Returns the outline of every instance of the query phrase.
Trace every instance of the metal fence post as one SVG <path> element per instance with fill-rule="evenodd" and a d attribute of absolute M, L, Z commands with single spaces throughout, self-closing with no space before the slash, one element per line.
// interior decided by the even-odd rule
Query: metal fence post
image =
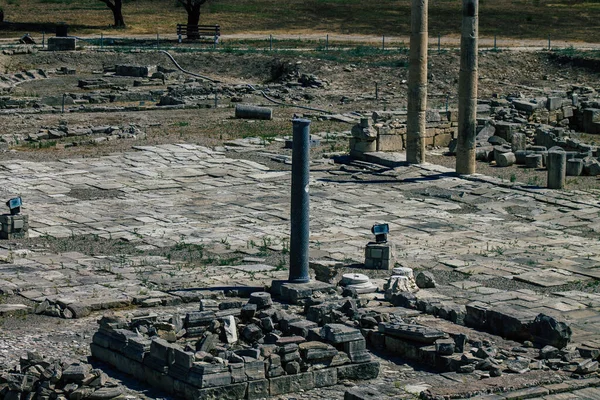
<path fill-rule="evenodd" d="M 441 34 L 438 34 L 438 54 L 442 53 L 441 52 Z"/>
<path fill-rule="evenodd" d="M 385 51 L 385 37 L 383 34 L 382 39 L 382 50 Z"/>
<path fill-rule="evenodd" d="M 272 34 L 270 34 L 269 43 L 270 52 L 271 50 L 272 52 L 273 39 Z"/>
<path fill-rule="evenodd" d="M 329 36 L 327 33 L 326 39 L 325 50 L 328 51 Z"/>
<path fill-rule="evenodd" d="M 290 216 L 291 224 L 289 282 L 298 283 L 304 283 L 310 281 L 309 272 L 309 175 L 310 149 L 309 132 L 310 120 L 304 119 L 293 119 L 292 177 L 291 190 L 291 212 Z"/>

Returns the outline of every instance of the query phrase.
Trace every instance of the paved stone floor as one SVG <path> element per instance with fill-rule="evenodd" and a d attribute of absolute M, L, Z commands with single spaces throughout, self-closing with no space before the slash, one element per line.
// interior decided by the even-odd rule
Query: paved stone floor
<path fill-rule="evenodd" d="M 574 330 L 574 341 L 600 347 L 600 296 L 589 291 L 552 291 L 552 287 L 575 281 L 593 288 L 600 276 L 600 205 L 597 194 L 530 188 L 488 177 L 457 178 L 442 167 L 428 165 L 359 172 L 323 160 L 314 162 L 311 168 L 311 257 L 349 264 L 362 261 L 364 246 L 371 238 L 370 227 L 375 223 L 388 222 L 400 264 L 422 268 L 442 268 L 462 272 L 466 279 L 431 290 L 431 296 L 463 303 L 477 301 L 557 315 L 569 320 Z M 136 151 L 97 158 L 74 159 L 52 162 L 0 161 L 1 197 L 20 194 L 30 219 L 30 237 L 47 236 L 67 238 L 82 235 L 96 235 L 101 238 L 125 239 L 144 251 L 184 243 L 201 244 L 222 255 L 238 251 L 251 255 L 262 245 L 278 250 L 288 248 L 290 172 L 272 171 L 257 162 L 229 158 L 224 154 L 194 145 L 137 146 Z M 249 265 L 195 268 L 161 257 L 106 255 L 91 256 L 75 252 L 56 254 L 35 250 L 14 250 L 0 247 L 0 291 L 17 292 L 30 300 L 61 299 L 65 302 L 86 302 L 100 309 L 154 299 L 168 299 L 176 289 L 267 283 L 270 279 L 285 277 L 287 272 L 257 263 Z M 490 287 L 485 282 L 502 279 L 534 283 L 544 291 Z M 72 194 L 85 189 L 112 194 L 93 200 L 81 200 Z"/>

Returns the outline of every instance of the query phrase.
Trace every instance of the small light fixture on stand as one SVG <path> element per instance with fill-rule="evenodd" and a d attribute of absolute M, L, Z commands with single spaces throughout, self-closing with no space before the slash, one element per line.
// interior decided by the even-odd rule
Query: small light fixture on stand
<path fill-rule="evenodd" d="M 6 204 L 8 206 L 11 215 L 16 215 L 20 214 L 22 203 L 22 198 L 20 197 L 16 197 L 7 201 Z"/>
<path fill-rule="evenodd" d="M 372 226 L 371 231 L 375 236 L 375 242 L 370 242 L 366 245 L 365 252 L 365 268 L 372 269 L 384 269 L 388 270 L 394 267 L 394 244 L 388 243 L 389 225 L 387 224 L 377 224 Z"/>
<path fill-rule="evenodd" d="M 29 225 L 27 215 L 21 214 L 22 201 L 22 197 L 15 197 L 8 200 L 6 204 L 9 209 L 10 214 L 0 214 L 0 239 L 9 239 L 7 240 L 27 238 Z"/>

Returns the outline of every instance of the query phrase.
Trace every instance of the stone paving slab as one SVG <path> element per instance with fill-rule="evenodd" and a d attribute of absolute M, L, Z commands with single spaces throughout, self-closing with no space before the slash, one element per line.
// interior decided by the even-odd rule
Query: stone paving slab
<path fill-rule="evenodd" d="M 576 281 L 593 282 L 600 277 L 600 242 L 590 226 L 600 225 L 600 207 L 594 194 L 524 188 L 512 183 L 481 175 L 465 178 L 454 176 L 449 169 L 433 165 L 399 166 L 379 174 L 362 173 L 360 179 L 334 165 L 318 163 L 311 173 L 311 256 L 350 264 L 364 261 L 364 245 L 373 238 L 369 230 L 374 223 L 387 222 L 390 226 L 390 240 L 396 244 L 398 261 L 412 265 L 451 268 L 465 274 L 465 281 L 437 294 L 459 302 L 480 301 L 554 313 L 574 322 L 579 337 L 590 339 L 598 336 L 600 323 L 589 317 L 599 315 L 600 297 L 583 293 L 557 293 L 550 295 L 508 292 L 484 287 L 486 278 L 516 279 L 545 287 Z M 128 241 L 142 249 L 168 247 L 179 243 L 207 245 L 219 255 L 235 251 L 256 256 L 262 243 L 280 251 L 288 246 L 290 172 L 272 171 L 257 162 L 227 158 L 225 154 L 195 145 L 136 146 L 135 151 L 102 157 L 44 162 L 0 161 L 0 176 L 10 194 L 21 195 L 31 222 L 30 236 L 74 237 L 81 234 Z M 198 271 L 160 259 L 93 257 L 76 253 L 50 254 L 38 250 L 19 253 L 0 247 L 0 290 L 18 292 L 38 302 L 45 296 L 73 298 L 101 304 L 107 298 L 134 300 L 143 294 L 168 298 L 166 292 L 179 289 L 254 284 L 284 277 L 287 273 L 262 267 L 212 267 Z M 75 189 L 89 189 L 107 193 L 104 198 L 83 200 L 76 197 Z M 377 184 L 375 179 L 385 179 L 385 183 Z"/>

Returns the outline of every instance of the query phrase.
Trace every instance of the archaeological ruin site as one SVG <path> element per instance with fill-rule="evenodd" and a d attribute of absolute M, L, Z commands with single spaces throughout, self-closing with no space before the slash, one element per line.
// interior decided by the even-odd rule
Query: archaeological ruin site
<path fill-rule="evenodd" d="M 215 400 L 543 399 L 548 400 L 600 399 L 600 9 L 597 1 L 384 0 L 377 4 L 329 0 L 291 1 L 278 4 L 264 0 L 177 0 L 171 3 L 148 0 L 7 0 L 0 5 L 0 389 L 3 400 L 139 400 L 156 399 Z"/>

